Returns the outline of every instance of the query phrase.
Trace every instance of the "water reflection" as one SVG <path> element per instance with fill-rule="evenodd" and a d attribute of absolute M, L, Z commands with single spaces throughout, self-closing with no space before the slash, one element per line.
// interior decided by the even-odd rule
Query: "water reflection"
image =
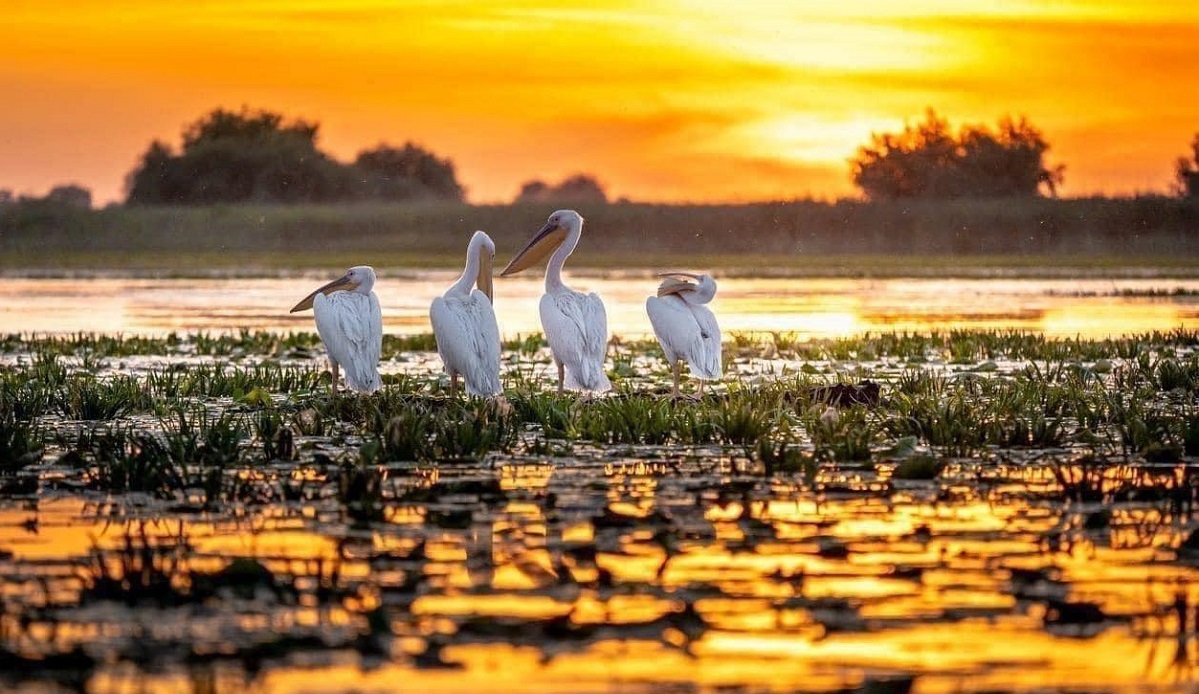
<path fill-rule="evenodd" d="M 75 658 L 87 691 L 167 691 L 253 685 L 267 691 L 330 691 L 404 688 L 423 691 L 587 691 L 725 688 L 833 692 L 873 682 L 884 691 L 949 692 L 1020 691 L 1192 692 L 1199 586 L 1193 557 L 1178 549 L 1193 517 L 1189 468 L 1109 468 L 1095 502 L 1079 505 L 1063 499 L 1072 477 L 1043 464 L 961 464 L 935 481 L 891 481 L 886 466 L 822 470 L 810 485 L 773 482 L 728 460 L 699 462 L 667 455 L 659 460 L 514 460 L 487 467 L 388 470 L 385 522 L 361 523 L 342 517 L 327 493 L 232 514 L 184 512 L 131 496 L 119 503 L 53 496 L 0 506 L 0 574 L 4 587 L 0 645 L 27 658 Z M 1103 525 L 1083 521 L 1101 507 L 1112 511 Z M 1187 500 L 1174 492 L 1186 481 Z"/>
<path fill-rule="evenodd" d="M 1058 336 L 1102 337 L 1199 325 L 1199 281 L 1155 279 L 1116 280 L 904 279 L 887 280 L 722 278 L 714 306 L 726 331 L 797 331 L 801 337 L 837 337 L 870 331 L 966 329 L 1018 329 Z M 306 279 L 93 279 L 7 279 L 0 287 L 0 332 L 95 332 L 139 334 L 240 329 L 312 330 L 311 316 L 286 313 L 311 282 Z M 377 289 L 383 306 L 386 331 L 399 334 L 428 332 L 428 305 L 454 279 L 450 272 L 427 272 L 403 278 L 381 278 Z M 600 292 L 608 306 L 610 330 L 615 334 L 634 338 L 648 333 L 643 302 L 656 286 L 651 279 L 582 277 L 572 281 L 578 288 Z M 506 278 L 497 284 L 497 315 L 502 331 L 509 336 L 539 331 L 537 303 L 543 287 L 537 277 Z"/>

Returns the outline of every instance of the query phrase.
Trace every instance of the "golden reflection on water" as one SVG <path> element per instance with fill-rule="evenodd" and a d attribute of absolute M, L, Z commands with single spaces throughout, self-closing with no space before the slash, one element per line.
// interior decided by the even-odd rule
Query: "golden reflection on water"
<path fill-rule="evenodd" d="M 294 607 L 256 607 L 221 627 L 219 605 L 189 625 L 167 610 L 155 630 L 181 630 L 208 648 L 220 648 L 222 628 L 234 634 L 312 632 L 333 639 L 360 632 L 364 613 L 390 604 L 394 657 L 369 662 L 345 648 L 303 658 L 306 665 L 270 664 L 254 680 L 265 691 L 329 691 L 403 688 L 424 691 L 610 691 L 612 685 L 647 691 L 664 684 L 831 692 L 899 673 L 917 676 L 913 692 L 1043 691 L 1045 687 L 1124 692 L 1190 690 L 1195 657 L 1171 606 L 1178 597 L 1199 606 L 1199 584 L 1193 564 L 1175 561 L 1187 525 L 1168 505 L 1118 504 L 1105 530 L 1083 531 L 1080 519 L 1100 506 L 1061 504 L 1059 483 L 1090 472 L 990 464 L 976 472 L 964 465 L 963 479 L 984 473 L 994 485 L 966 485 L 953 478 L 854 494 L 853 485 L 872 491 L 887 474 L 822 472 L 839 492 L 784 486 L 731 499 L 698 501 L 695 471 L 639 461 L 583 465 L 508 464 L 492 473 L 508 498 L 487 506 L 463 496 L 474 520 L 461 528 L 388 522 L 361 528 L 327 520 L 317 509 L 276 507 L 244 518 L 171 515 L 156 507 L 62 498 L 0 507 L 0 573 L 38 572 L 63 596 L 79 589 L 83 558 L 98 551 L 114 576 L 122 572 L 121 549 L 132 531 L 163 548 L 183 540 L 192 570 L 214 572 L 236 557 L 255 558 L 278 576 L 291 576 L 309 591 Z M 85 610 L 56 629 L 37 623 L 29 636 L 59 643 L 115 643 L 124 632 L 118 612 Z M 175 691 L 189 681 L 176 670 L 129 675 L 115 666 L 102 668 L 88 686 L 92 692 Z M 1046 596 L 1095 603 L 1112 620 L 1098 626 L 1046 627 Z M 1128 466 L 1099 474 L 1106 489 L 1177 477 L 1182 470 L 1161 469 L 1148 476 Z M 456 667 L 414 668 L 410 662 L 432 637 L 444 640 L 441 658 Z M 6 583 L 5 600 L 41 600 L 25 581 Z M 329 606 L 316 600 L 316 586 L 346 587 L 345 597 Z M 418 518 L 446 504 L 407 504 Z M 217 667 L 194 677 L 232 677 Z M 417 486 L 445 476 L 414 475 Z M 665 536 L 655 529 L 664 521 L 675 529 Z"/>
<path fill-rule="evenodd" d="M 1017 329 L 1057 336 L 1103 337 L 1199 325 L 1199 281 L 1159 279 L 1116 280 L 910 279 L 891 280 L 774 278 L 762 279 L 722 278 L 714 308 L 725 331 L 793 331 L 803 338 L 842 337 L 866 332 L 965 329 Z M 253 329 L 312 331 L 312 315 L 287 313 L 296 300 L 310 290 L 311 278 L 145 280 L 110 278 L 72 279 L 9 279 L 0 284 L 0 333 L 95 332 L 137 334 Z M 427 272 L 401 278 L 381 278 L 377 286 L 388 334 L 429 333 L 428 306 L 455 278 L 449 272 Z M 650 334 L 643 303 L 657 285 L 652 279 L 581 277 L 572 281 L 577 288 L 598 292 L 606 302 L 611 333 L 631 338 Z M 540 331 L 537 304 L 543 289 L 540 278 L 522 277 L 501 280 L 496 287 L 496 311 L 501 331 L 508 337 Z"/>

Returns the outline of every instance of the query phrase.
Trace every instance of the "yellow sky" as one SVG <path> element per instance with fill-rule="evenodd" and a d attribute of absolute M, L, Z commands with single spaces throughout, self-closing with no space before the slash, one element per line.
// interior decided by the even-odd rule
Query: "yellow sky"
<path fill-rule="evenodd" d="M 321 146 L 344 160 L 368 145 L 412 139 L 453 160 L 473 202 L 509 200 L 528 178 L 558 179 L 578 171 L 595 173 L 613 194 L 640 200 L 741 200 L 852 195 L 846 160 L 875 131 L 899 129 L 931 105 L 954 123 L 994 122 L 1007 113 L 1026 114 L 1051 141 L 1053 161 L 1067 164 L 1064 195 L 1167 190 L 1175 158 L 1185 153 L 1199 123 L 1199 6 L 1189 0 L 918 1 L 818 2 L 687 0 L 639 2 L 300 0 L 194 0 L 184 3 L 149 0 L 8 0 L 0 39 L 0 188 L 39 194 L 55 183 L 74 181 L 92 188 L 100 202 L 123 197 L 123 179 L 153 137 L 176 142 L 182 126 L 214 107 L 262 107 L 321 122 Z"/>

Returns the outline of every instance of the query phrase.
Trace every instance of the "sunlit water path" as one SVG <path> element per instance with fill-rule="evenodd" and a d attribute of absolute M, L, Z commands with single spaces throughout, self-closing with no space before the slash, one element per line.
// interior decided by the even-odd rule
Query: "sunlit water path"
<path fill-rule="evenodd" d="M 784 330 L 812 337 L 832 337 L 891 330 L 1018 329 L 1058 336 L 1103 337 L 1149 331 L 1199 327 L 1199 281 L 1162 279 L 947 279 L 877 279 L 722 278 L 715 307 L 723 328 L 730 331 Z M 219 331 L 240 329 L 311 330 L 311 314 L 288 314 L 289 308 L 323 280 L 312 276 L 292 279 L 165 279 L 6 279 L 0 283 L 0 332 L 97 332 L 152 335 L 170 332 Z M 453 272 L 417 272 L 403 278 L 381 278 L 377 288 L 383 307 L 386 332 L 398 334 L 429 332 L 428 306 L 454 279 Z M 598 292 L 607 304 L 611 333 L 627 337 L 643 336 L 649 332 L 643 301 L 656 287 L 653 277 L 625 278 L 578 277 L 571 281 L 575 288 Z M 540 277 L 497 280 L 496 309 L 502 332 L 508 336 L 540 331 L 537 304 L 543 289 Z"/>

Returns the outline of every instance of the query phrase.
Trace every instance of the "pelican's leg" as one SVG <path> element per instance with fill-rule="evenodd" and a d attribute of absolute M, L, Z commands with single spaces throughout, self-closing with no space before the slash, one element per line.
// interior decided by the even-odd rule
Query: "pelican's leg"
<path fill-rule="evenodd" d="M 339 370 L 339 363 L 331 361 L 332 373 L 332 382 L 331 387 L 334 395 L 338 394 Z"/>
<path fill-rule="evenodd" d="M 701 379 L 698 383 L 698 397 L 701 398 L 703 397 L 704 389 L 706 381 Z"/>
<path fill-rule="evenodd" d="M 459 376 L 457 372 L 452 372 L 451 374 L 450 395 L 450 399 L 455 399 L 458 387 L 458 380 Z"/>
<path fill-rule="evenodd" d="M 673 384 L 672 397 L 677 398 L 680 396 L 681 360 L 679 360 L 674 362 L 672 367 L 673 373 Z"/>
<path fill-rule="evenodd" d="M 556 362 L 557 366 L 557 391 L 558 395 L 562 395 L 564 392 L 564 375 L 565 371 L 564 366 L 561 362 Z"/>

